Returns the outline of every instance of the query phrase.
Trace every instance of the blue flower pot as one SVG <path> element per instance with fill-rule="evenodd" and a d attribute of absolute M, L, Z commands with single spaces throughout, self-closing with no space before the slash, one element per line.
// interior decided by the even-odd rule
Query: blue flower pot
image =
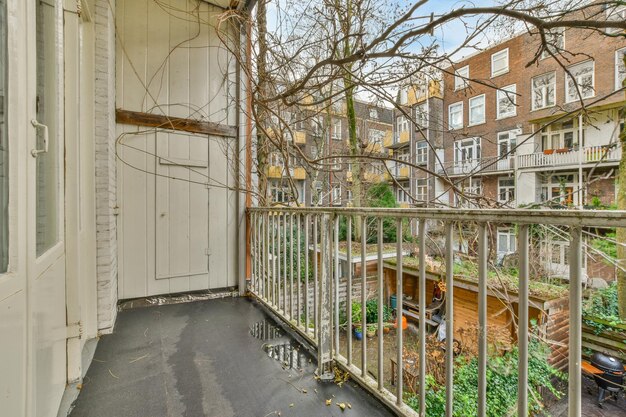
<path fill-rule="evenodd" d="M 358 330 L 355 328 L 354 327 L 353 332 L 355 339 L 359 341 L 362 340 L 363 335 L 362 332 L 363 331 Z"/>

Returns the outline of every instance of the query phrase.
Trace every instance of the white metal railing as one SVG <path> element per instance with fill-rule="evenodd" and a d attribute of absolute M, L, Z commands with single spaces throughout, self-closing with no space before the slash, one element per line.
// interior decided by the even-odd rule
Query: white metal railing
<path fill-rule="evenodd" d="M 617 146 L 589 146 L 583 148 L 582 151 L 577 149 L 554 149 L 536 153 L 517 155 L 517 164 L 518 168 L 530 168 L 548 166 L 576 165 L 580 162 L 584 164 L 592 164 L 606 162 L 613 162 L 621 160 L 621 147 Z"/>
<path fill-rule="evenodd" d="M 395 388 L 393 393 L 383 385 L 384 332 L 378 332 L 377 378 L 370 377 L 367 368 L 367 338 L 363 334 L 361 364 L 354 363 L 352 353 L 352 338 L 347 335 L 347 356 L 340 354 L 339 297 L 340 268 L 339 241 L 340 221 L 346 224 L 346 242 L 345 259 L 353 259 L 351 238 L 354 222 L 360 222 L 361 232 L 360 258 L 361 264 L 361 308 L 364 312 L 367 300 L 366 235 L 368 229 L 376 232 L 376 297 L 378 301 L 378 329 L 383 328 L 383 222 L 391 219 L 396 224 L 396 277 L 403 277 L 403 257 L 406 253 L 402 224 L 408 222 L 416 226 L 404 230 L 417 230 L 418 260 L 418 281 L 419 323 L 426 323 L 426 267 L 426 222 L 438 221 L 443 223 L 445 239 L 444 255 L 446 300 L 454 300 L 454 267 L 455 229 L 471 221 L 477 225 L 478 257 L 478 417 L 486 416 L 487 380 L 487 291 L 489 240 L 487 230 L 494 225 L 505 224 L 516 225 L 518 232 L 517 245 L 519 266 L 518 323 L 529 323 L 529 229 L 533 224 L 559 226 L 569 231 L 570 248 L 569 289 L 569 395 L 569 417 L 581 416 L 582 232 L 584 227 L 626 227 L 626 212 L 621 211 L 439 209 L 278 208 L 249 208 L 248 212 L 251 229 L 250 241 L 251 273 L 249 292 L 318 348 L 318 376 L 323 380 L 333 380 L 333 364 L 343 367 L 357 381 L 402 415 L 416 415 L 403 401 L 403 333 L 398 325 L 397 338 Z M 445 302 L 445 369 L 446 417 L 453 416 L 454 338 L 454 302 Z M 518 325 L 517 329 L 518 351 L 518 416 L 528 416 L 528 369 L 529 331 L 527 325 Z M 424 417 L 426 408 L 426 325 L 420 325 L 418 332 L 418 395 L 420 415 Z M 352 329 L 352 268 L 347 268 L 346 304 L 348 329 Z M 403 279 L 396 279 L 396 294 L 403 295 Z M 403 312 L 403 297 L 398 295 L 396 311 Z M 362 314 L 363 333 L 367 327 L 366 314 Z"/>
<path fill-rule="evenodd" d="M 466 175 L 482 173 L 488 173 L 513 170 L 514 168 L 514 156 L 501 158 L 499 157 L 491 157 L 479 158 L 457 162 L 448 162 L 438 166 L 437 170 L 439 174 L 456 175 Z"/>

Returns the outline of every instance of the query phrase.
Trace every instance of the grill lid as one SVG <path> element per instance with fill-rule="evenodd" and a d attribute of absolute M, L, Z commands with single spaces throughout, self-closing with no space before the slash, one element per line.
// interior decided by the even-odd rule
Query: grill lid
<path fill-rule="evenodd" d="M 591 361 L 592 364 L 597 367 L 604 371 L 619 372 L 623 373 L 624 369 L 623 365 L 620 360 L 616 358 L 602 354 L 602 353 L 597 352 L 593 354 Z"/>

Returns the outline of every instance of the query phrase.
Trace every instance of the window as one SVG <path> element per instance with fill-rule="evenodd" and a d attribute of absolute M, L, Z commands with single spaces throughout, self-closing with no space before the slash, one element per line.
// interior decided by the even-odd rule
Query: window
<path fill-rule="evenodd" d="M 428 145 L 426 141 L 421 141 L 416 143 L 416 163 L 419 164 L 426 164 L 428 160 Z"/>
<path fill-rule="evenodd" d="M 541 193 L 540 200 L 552 204 L 558 204 L 565 205 L 574 204 L 578 193 L 574 193 L 575 187 L 577 187 L 577 174 L 564 174 L 562 175 L 550 175 L 552 176 L 542 178 Z"/>
<path fill-rule="evenodd" d="M 346 191 L 347 195 L 346 193 L 347 197 L 347 201 L 349 202 L 352 202 L 353 198 L 353 194 L 352 190 L 348 190 Z"/>
<path fill-rule="evenodd" d="M 594 88 L 594 61 L 590 60 L 585 62 L 568 67 L 570 75 L 566 75 L 565 91 L 566 93 L 566 102 L 571 102 L 583 98 L 593 97 L 595 93 Z"/>
<path fill-rule="evenodd" d="M 553 106 L 555 105 L 556 91 L 556 76 L 554 72 L 538 76 L 532 79 L 532 109 L 535 110 Z"/>
<path fill-rule="evenodd" d="M 493 54 L 491 57 L 491 76 L 494 77 L 509 72 L 509 52 L 508 48 Z"/>
<path fill-rule="evenodd" d="M 462 189 L 463 195 L 454 194 L 457 201 L 457 205 L 461 207 L 470 207 L 475 205 L 471 202 L 473 197 L 476 197 L 482 195 L 482 183 L 480 178 L 471 178 L 464 183 Z"/>
<path fill-rule="evenodd" d="M 503 255 L 516 252 L 516 238 L 515 233 L 513 229 L 503 228 L 497 228 L 497 251 L 498 255 Z"/>
<path fill-rule="evenodd" d="M 405 105 L 408 101 L 408 92 L 407 88 L 401 88 L 400 91 L 400 95 L 399 100 L 400 98 L 400 104 Z"/>
<path fill-rule="evenodd" d="M 396 189 L 396 198 L 398 203 L 410 203 L 411 199 L 409 193 L 410 190 L 408 182 L 400 182 L 400 187 L 399 185 Z"/>
<path fill-rule="evenodd" d="M 463 127 L 463 101 L 458 103 L 452 104 L 449 107 L 449 117 L 448 119 L 449 129 L 459 129 Z"/>
<path fill-rule="evenodd" d="M 606 13 L 608 21 L 614 21 L 621 22 L 626 20 L 626 6 L 622 5 L 615 5 L 607 8 Z M 605 31 L 610 34 L 613 34 L 622 32 L 622 29 L 616 28 L 610 28 Z"/>
<path fill-rule="evenodd" d="M 498 156 L 501 157 L 515 155 L 516 139 L 518 132 L 517 130 L 511 130 L 513 131 L 499 132 L 497 137 L 498 141 Z"/>
<path fill-rule="evenodd" d="M 545 32 L 545 37 L 546 43 L 543 51 L 541 55 L 541 60 L 551 56 L 550 53 L 557 54 L 564 50 L 564 32 L 563 28 L 558 28 L 560 29 L 549 30 Z"/>
<path fill-rule="evenodd" d="M 426 179 L 417 179 L 416 182 L 416 200 L 421 201 L 427 201 L 428 199 L 428 180 Z"/>
<path fill-rule="evenodd" d="M 454 86 L 455 90 L 458 90 L 463 89 L 469 86 L 469 66 L 465 66 L 455 71 Z"/>
<path fill-rule="evenodd" d="M 293 195 L 292 185 L 289 182 L 281 180 L 271 180 L 269 183 L 269 190 L 272 197 L 272 201 L 276 203 L 286 204 L 297 201 L 302 203 L 304 200 L 304 181 L 294 181 L 295 192 L 299 195 Z"/>
<path fill-rule="evenodd" d="M 615 89 L 617 90 L 621 89 L 626 78 L 626 67 L 624 63 L 624 59 L 626 58 L 626 47 L 616 51 L 615 62 Z"/>
<path fill-rule="evenodd" d="M 371 108 L 369 111 L 369 118 L 372 119 L 377 120 L 378 118 L 378 110 L 374 108 Z"/>
<path fill-rule="evenodd" d="M 507 86 L 497 91 L 497 118 L 499 119 L 514 116 L 516 115 L 516 86 L 515 84 Z"/>
<path fill-rule="evenodd" d="M 428 120 L 427 103 L 423 103 L 421 104 L 416 106 L 415 109 L 415 121 L 417 125 L 421 128 L 427 128 L 428 126 Z"/>
<path fill-rule="evenodd" d="M 455 142 L 455 154 L 454 152 L 455 163 L 465 163 L 474 162 L 480 159 L 480 155 L 481 151 L 480 146 L 480 138 L 471 138 L 469 139 L 460 140 Z"/>
<path fill-rule="evenodd" d="M 333 185 L 332 190 L 332 204 L 335 205 L 341 205 L 341 196 L 342 198 L 341 191 L 341 186 L 342 185 L 338 184 L 337 185 Z"/>
<path fill-rule="evenodd" d="M 368 132 L 368 139 L 370 144 L 376 144 L 382 146 L 383 146 L 383 144 L 385 133 L 384 131 L 376 129 L 369 129 Z"/>
<path fill-rule="evenodd" d="M 485 122 L 485 94 L 479 96 L 471 98 L 469 101 L 469 125 L 475 125 L 480 124 Z"/>
<path fill-rule="evenodd" d="M 323 129 L 323 121 L 321 116 L 316 116 L 318 117 L 313 117 L 310 122 L 311 124 L 311 131 L 312 131 L 314 135 L 318 136 L 322 135 Z"/>
<path fill-rule="evenodd" d="M 399 133 L 401 132 L 408 131 L 408 121 L 405 116 L 401 115 L 403 116 L 398 116 L 397 121 L 396 119 L 397 127 L 397 132 Z"/>
<path fill-rule="evenodd" d="M 7 63 L 6 56 L 6 7 L 5 0 L 0 0 L 0 273 L 6 272 L 8 265 L 8 189 L 9 185 L 8 180 L 8 147 L 7 124 L 7 116 L 6 111 L 8 110 L 6 98 Z"/>
<path fill-rule="evenodd" d="M 336 120 L 333 120 L 332 139 L 335 140 L 341 140 L 342 136 L 342 124 L 340 119 Z"/>
<path fill-rule="evenodd" d="M 38 122 L 48 126 L 49 140 L 48 151 L 37 156 L 36 161 L 35 195 L 36 199 L 36 255 L 40 256 L 50 249 L 59 241 L 60 223 L 60 198 L 59 194 L 60 186 L 60 167 L 62 148 L 54 134 L 57 132 L 58 114 L 57 98 L 59 93 L 55 82 L 37 83 L 37 104 L 36 118 Z M 45 2 L 36 2 L 37 7 L 36 30 L 37 55 L 36 62 L 37 80 L 56 80 L 58 75 L 56 39 L 57 31 L 55 17 L 57 7 Z M 36 148 L 40 149 L 44 148 L 44 138 L 42 129 L 37 129 Z"/>
<path fill-rule="evenodd" d="M 504 178 L 499 178 L 498 183 L 498 201 L 501 203 L 513 203 L 515 200 L 515 183 L 514 178 L 510 177 L 502 177 Z"/>
<path fill-rule="evenodd" d="M 578 145 L 578 128 L 577 130 L 573 119 L 559 124 L 553 124 L 548 131 L 542 132 L 541 138 L 542 142 L 542 151 L 554 149 L 571 149 Z"/>

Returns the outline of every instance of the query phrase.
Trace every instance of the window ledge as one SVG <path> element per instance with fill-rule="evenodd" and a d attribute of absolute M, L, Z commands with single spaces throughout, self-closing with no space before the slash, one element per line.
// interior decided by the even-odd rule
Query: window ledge
<path fill-rule="evenodd" d="M 510 72 L 510 69 L 506 69 L 508 70 L 504 71 L 494 74 L 491 75 L 490 79 L 493 79 L 506 74 Z"/>
<path fill-rule="evenodd" d="M 505 115 L 506 116 L 496 117 L 495 121 L 496 120 L 502 120 L 510 118 L 517 116 L 516 112 L 515 114 Z"/>
<path fill-rule="evenodd" d="M 470 127 L 474 127 L 479 126 L 487 123 L 485 122 L 487 121 L 483 121 L 478 123 L 473 124 L 469 124 L 467 125 L 468 129 Z"/>

